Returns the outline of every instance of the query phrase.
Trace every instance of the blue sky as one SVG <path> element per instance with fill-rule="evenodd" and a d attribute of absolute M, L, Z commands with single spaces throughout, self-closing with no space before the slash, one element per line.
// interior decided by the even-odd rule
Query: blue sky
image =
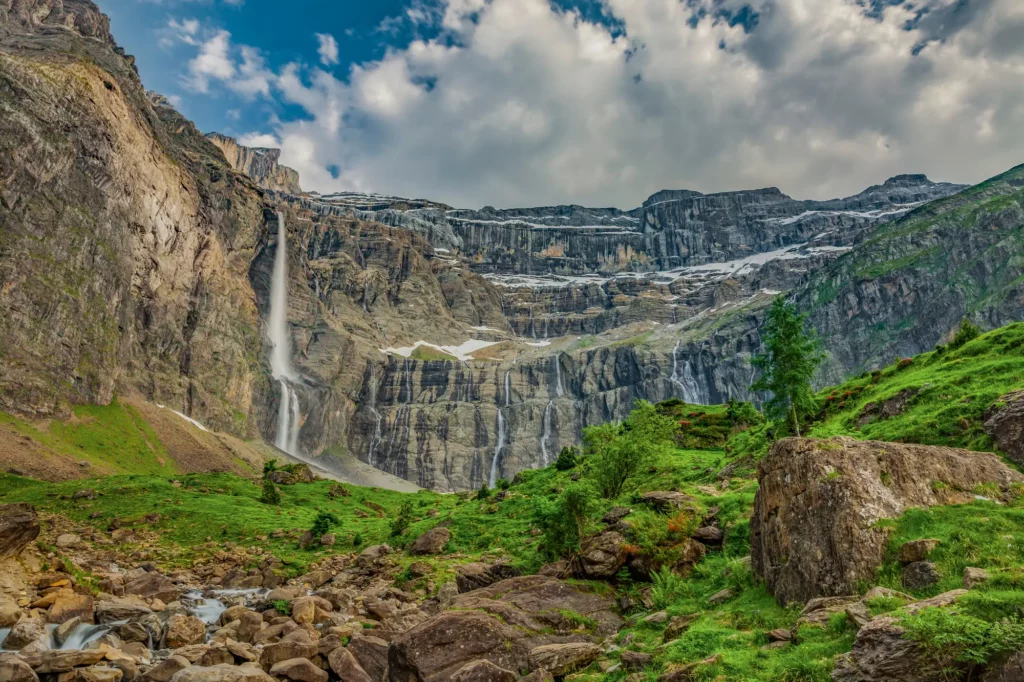
<path fill-rule="evenodd" d="M 234 135 L 246 144 L 281 147 L 283 162 L 298 169 L 307 191 L 361 190 L 427 198 L 467 207 L 574 203 L 631 208 L 662 188 L 689 188 L 707 192 L 774 186 L 798 198 L 827 198 L 855 193 L 894 174 L 923 172 L 937 180 L 976 182 L 1024 161 L 1024 6 L 1020 0 L 607 0 L 391 0 L 281 3 L 268 0 L 99 0 L 119 43 L 136 56 L 145 85 L 167 96 L 202 129 Z"/>

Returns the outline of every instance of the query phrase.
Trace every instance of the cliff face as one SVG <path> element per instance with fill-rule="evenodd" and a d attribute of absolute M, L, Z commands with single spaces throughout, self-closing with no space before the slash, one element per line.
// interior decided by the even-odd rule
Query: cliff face
<path fill-rule="evenodd" d="M 219 153 L 176 113 L 150 104 L 131 62 L 112 44 L 106 18 L 89 2 L 9 2 L 0 11 L 0 222 L 0 409 L 36 415 L 65 415 L 71 402 L 109 402 L 115 391 L 141 394 L 197 416 L 213 426 L 241 433 L 253 432 L 248 419 L 260 388 L 260 321 L 245 274 L 260 237 L 261 196 L 251 182 L 224 169 Z"/>
<path fill-rule="evenodd" d="M 248 176 L 264 189 L 298 194 L 302 192 L 297 171 L 278 163 L 281 153 L 279 149 L 259 148 L 252 148 L 241 145 L 233 138 L 215 133 L 206 136 L 210 141 L 219 148 L 232 168 Z"/>

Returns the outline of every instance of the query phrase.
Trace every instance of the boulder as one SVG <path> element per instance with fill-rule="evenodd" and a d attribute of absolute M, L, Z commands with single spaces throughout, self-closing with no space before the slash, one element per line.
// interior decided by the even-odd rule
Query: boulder
<path fill-rule="evenodd" d="M 521 678 L 520 677 L 520 682 L 554 682 L 554 678 L 550 672 L 542 669 L 536 670 Z M 630 682 L 636 682 L 628 678 L 626 679 Z"/>
<path fill-rule="evenodd" d="M 640 494 L 640 501 L 663 513 L 670 513 L 678 511 L 692 511 L 700 509 L 700 502 L 693 497 L 677 491 L 652 491 Z"/>
<path fill-rule="evenodd" d="M 724 534 L 722 530 L 715 526 L 705 526 L 698 529 L 693 533 L 692 538 L 704 544 L 712 546 L 719 546 L 723 544 L 724 540 Z"/>
<path fill-rule="evenodd" d="M 29 665 L 16 656 L 0 654 L 0 680 L 7 682 L 39 682 L 39 678 Z"/>
<path fill-rule="evenodd" d="M 9 558 L 20 554 L 24 548 L 38 537 L 40 530 L 38 517 L 33 506 L 28 504 L 6 504 L 0 506 L 0 559 Z"/>
<path fill-rule="evenodd" d="M 43 622 L 41 620 L 33 618 L 27 618 L 20 621 L 13 626 L 4 641 L 3 644 L 6 649 L 13 650 L 21 650 L 33 643 L 43 640 L 46 634 Z"/>
<path fill-rule="evenodd" d="M 487 614 L 476 611 L 451 611 L 439 614 L 422 624 L 398 636 L 392 643 L 388 653 L 391 679 L 429 682 L 447 679 L 466 664 L 478 660 L 487 660 L 502 669 L 518 671 L 527 668 L 530 653 L 523 641 L 524 633 L 518 629 L 507 625 Z"/>
<path fill-rule="evenodd" d="M 70 592 L 58 595 L 46 614 L 46 618 L 49 623 L 60 624 L 78 618 L 81 622 L 90 623 L 94 622 L 94 600 L 92 596 Z"/>
<path fill-rule="evenodd" d="M 258 668 L 246 665 L 241 666 L 223 665 L 208 667 L 193 666 L 179 672 L 168 682 L 276 682 L 274 679 Z"/>
<path fill-rule="evenodd" d="M 436 527 L 419 536 L 408 552 L 413 555 L 432 555 L 441 554 L 445 546 L 451 538 L 451 532 L 448 528 L 442 527 Z"/>
<path fill-rule="evenodd" d="M 353 655 L 348 649 L 342 647 L 332 650 L 328 657 L 329 665 L 336 675 L 340 678 L 341 682 L 373 682 L 372 679 L 360 665 Z"/>
<path fill-rule="evenodd" d="M 467 593 L 473 590 L 483 588 L 506 579 L 520 576 L 520 571 L 509 564 L 500 562 L 493 565 L 487 565 L 479 563 L 472 563 L 460 565 L 456 570 L 456 583 L 459 593 Z"/>
<path fill-rule="evenodd" d="M 921 539 L 905 543 L 899 548 L 898 557 L 899 561 L 903 564 L 908 564 L 927 560 L 936 547 L 940 544 L 940 540 L 936 539 Z"/>
<path fill-rule="evenodd" d="M 627 558 L 626 543 L 625 538 L 616 531 L 607 531 L 584 541 L 579 557 L 579 572 L 582 577 L 593 579 L 606 579 L 614 577 L 625 564 Z"/>
<path fill-rule="evenodd" d="M 38 674 L 66 672 L 77 667 L 91 666 L 100 663 L 105 657 L 106 653 L 101 650 L 50 650 L 31 654 L 20 654 L 21 658 Z"/>
<path fill-rule="evenodd" d="M 193 616 L 177 614 L 169 617 L 165 624 L 164 641 L 168 648 L 174 649 L 204 642 L 206 635 L 206 626 L 201 620 Z"/>
<path fill-rule="evenodd" d="M 82 619 L 76 616 L 64 622 L 52 631 L 52 637 L 60 649 L 68 639 L 72 632 L 82 624 Z"/>
<path fill-rule="evenodd" d="M 699 613 L 677 616 L 671 618 L 668 625 L 663 633 L 663 642 L 669 642 L 676 639 L 686 632 L 693 623 L 701 617 Z"/>
<path fill-rule="evenodd" d="M 994 440 L 1000 451 L 1006 454 L 1008 458 L 1018 464 L 1024 464 L 1024 391 L 1015 391 L 1001 397 L 995 404 L 986 411 L 985 416 L 984 428 L 987 434 Z"/>
<path fill-rule="evenodd" d="M 584 642 L 543 645 L 532 649 L 529 655 L 529 665 L 532 670 L 543 669 L 548 671 L 556 677 L 562 677 L 576 671 L 588 667 L 601 653 L 601 648 L 596 644 Z"/>
<path fill-rule="evenodd" d="M 1021 682 L 1024 678 L 1024 652 L 1014 652 L 1009 654 L 1003 655 L 988 663 L 984 673 L 980 678 L 980 682 Z"/>
<path fill-rule="evenodd" d="M 520 677 L 514 672 L 501 668 L 488 660 L 478 660 L 465 664 L 450 676 L 450 682 L 516 682 Z"/>
<path fill-rule="evenodd" d="M 925 561 L 918 561 L 904 566 L 902 577 L 903 583 L 906 588 L 913 590 L 919 590 L 924 589 L 933 585 L 939 581 L 940 577 L 935 564 Z"/>
<path fill-rule="evenodd" d="M 317 647 L 307 636 L 303 639 L 299 638 L 284 640 L 277 643 L 268 645 L 264 648 L 260 656 L 260 665 L 266 670 L 272 669 L 277 663 L 298 658 L 311 659 L 319 652 Z"/>
<path fill-rule="evenodd" d="M 152 613 L 151 609 L 140 599 L 136 597 L 111 597 L 98 599 L 94 605 L 95 621 L 102 624 L 141 618 Z"/>
<path fill-rule="evenodd" d="M 82 543 L 82 539 L 78 534 L 66 533 L 60 535 L 55 539 L 54 544 L 58 549 L 73 549 L 79 547 Z"/>
<path fill-rule="evenodd" d="M 181 591 L 166 577 L 156 571 L 148 572 L 125 584 L 124 589 L 124 594 L 140 596 L 150 600 L 158 599 L 166 603 L 177 601 L 181 595 Z"/>
<path fill-rule="evenodd" d="M 374 682 L 382 682 L 388 679 L 389 673 L 389 643 L 379 638 L 359 633 L 353 633 L 347 648 L 352 654 L 359 665 Z"/>
<path fill-rule="evenodd" d="M 620 662 L 623 668 L 628 671 L 637 672 L 642 670 L 647 666 L 651 664 L 654 658 L 652 654 L 627 650 L 620 653 Z"/>
<path fill-rule="evenodd" d="M 118 668 L 104 666 L 98 667 L 79 668 L 60 674 L 57 678 L 57 682 L 120 682 L 123 676 L 123 672 Z"/>
<path fill-rule="evenodd" d="M 283 678 L 297 682 L 327 682 L 328 678 L 328 673 L 316 666 L 309 660 L 305 658 L 296 658 L 279 662 L 272 667 L 270 671 L 271 675 L 278 678 Z"/>
<path fill-rule="evenodd" d="M 878 520 L 898 517 L 908 508 L 967 502 L 974 496 L 969 492 L 979 485 L 990 484 L 1007 493 L 1013 484 L 1024 482 L 1024 476 L 1010 469 L 995 455 L 941 447 L 861 441 L 841 437 L 825 440 L 789 438 L 778 441 L 758 466 L 759 487 L 751 523 L 752 568 L 780 603 L 804 602 L 814 597 L 855 593 L 858 585 L 871 580 L 882 563 L 889 532 L 877 524 Z"/>
<path fill-rule="evenodd" d="M 972 589 L 977 586 L 984 583 L 990 579 L 990 574 L 983 569 L 971 567 L 965 567 L 963 574 L 963 585 L 964 589 Z"/>
<path fill-rule="evenodd" d="M 0 628 L 7 628 L 12 626 L 17 623 L 21 616 L 21 609 L 15 601 L 0 594 Z"/>
<path fill-rule="evenodd" d="M 832 676 L 833 682 L 932 682 L 945 679 L 958 679 L 954 676 L 944 677 L 944 665 L 914 641 L 903 639 L 904 631 L 893 617 L 878 616 L 859 630 L 850 653 L 837 658 Z M 954 670 L 960 666 L 952 662 L 945 662 Z"/>

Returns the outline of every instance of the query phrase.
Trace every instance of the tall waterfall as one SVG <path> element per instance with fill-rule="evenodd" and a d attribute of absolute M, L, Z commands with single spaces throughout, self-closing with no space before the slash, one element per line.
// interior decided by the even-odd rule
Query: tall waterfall
<path fill-rule="evenodd" d="M 500 407 L 497 412 L 497 441 L 492 462 L 489 480 L 489 487 L 493 489 L 497 485 L 500 457 L 505 446 L 506 434 L 506 428 L 504 416 Z"/>
<path fill-rule="evenodd" d="M 692 372 L 689 359 L 684 362 L 683 371 L 680 373 L 678 354 L 681 343 L 678 339 L 673 350 L 673 369 L 670 379 L 681 391 L 683 401 L 690 404 L 706 404 L 701 387 Z"/>
<path fill-rule="evenodd" d="M 549 401 L 545 409 L 543 417 L 541 443 L 542 455 L 541 468 L 547 467 L 551 462 L 551 457 L 548 451 L 547 445 L 551 435 L 551 412 L 553 408 L 553 401 Z"/>
<path fill-rule="evenodd" d="M 511 402 L 511 390 L 510 375 L 510 371 L 506 371 L 504 378 L 505 398 L 505 405 L 509 406 Z"/>
<path fill-rule="evenodd" d="M 288 325 L 288 289 L 286 232 L 284 214 L 278 211 L 278 240 L 272 277 L 268 329 L 268 334 L 273 347 L 270 359 L 272 375 L 279 382 L 281 389 L 275 443 L 276 447 L 294 456 L 299 456 L 300 408 L 297 394 L 292 385 L 300 379 L 292 363 L 290 337 Z"/>

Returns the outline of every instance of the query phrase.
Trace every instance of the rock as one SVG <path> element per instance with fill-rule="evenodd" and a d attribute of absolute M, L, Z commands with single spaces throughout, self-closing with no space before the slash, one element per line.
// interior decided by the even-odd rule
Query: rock
<path fill-rule="evenodd" d="M 714 546 L 719 546 L 723 544 L 724 540 L 724 533 L 720 528 L 712 526 L 706 526 L 697 529 L 693 534 L 692 538 L 704 544 Z"/>
<path fill-rule="evenodd" d="M 663 641 L 668 642 L 676 639 L 686 632 L 692 624 L 699 619 L 700 614 L 691 614 L 672 617 L 668 625 L 663 633 Z"/>
<path fill-rule="evenodd" d="M 178 600 L 182 592 L 166 577 L 155 571 L 145 573 L 137 578 L 126 583 L 124 589 L 124 594 L 140 596 L 149 599 L 158 599 L 163 602 L 168 603 Z"/>
<path fill-rule="evenodd" d="M 327 682 L 329 674 L 314 665 L 310 660 L 303 658 L 295 658 L 279 662 L 268 672 L 275 677 L 288 679 L 297 682 Z"/>
<path fill-rule="evenodd" d="M 856 602 L 846 606 L 844 610 L 849 620 L 858 628 L 862 627 L 872 620 L 873 617 L 867 605 L 862 602 Z"/>
<path fill-rule="evenodd" d="M 303 639 L 283 640 L 277 643 L 267 645 L 263 650 L 260 656 L 260 664 L 266 671 L 272 669 L 277 663 L 298 658 L 311 659 L 319 652 L 316 644 L 312 643 L 307 636 Z"/>
<path fill-rule="evenodd" d="M 990 576 L 988 572 L 983 569 L 970 567 L 965 567 L 963 575 L 963 587 L 966 589 L 971 589 L 989 580 Z"/>
<path fill-rule="evenodd" d="M 961 589 L 957 589 L 943 593 L 931 598 L 918 601 L 903 607 L 903 611 L 909 614 L 913 614 L 927 608 L 948 606 L 955 603 L 962 597 L 968 593 L 968 590 Z"/>
<path fill-rule="evenodd" d="M 444 527 L 436 527 L 419 536 L 408 552 L 413 555 L 434 555 L 442 553 L 445 546 L 451 538 L 451 533 L 449 529 Z"/>
<path fill-rule="evenodd" d="M 554 679 L 550 672 L 542 669 L 540 670 L 536 670 L 532 672 L 524 677 L 520 678 L 520 682 L 554 682 Z"/>
<path fill-rule="evenodd" d="M 1019 651 L 996 657 L 986 665 L 985 671 L 980 678 L 980 682 L 1021 682 L 1024 678 L 1024 653 Z"/>
<path fill-rule="evenodd" d="M 343 647 L 331 651 L 328 657 L 329 665 L 342 682 L 373 682 L 369 675 L 363 669 L 349 650 Z"/>
<path fill-rule="evenodd" d="M 218 665 L 219 666 L 205 667 L 193 666 L 177 673 L 169 682 L 276 682 L 274 679 L 258 668 L 251 666 L 240 666 Z"/>
<path fill-rule="evenodd" d="M 935 564 L 925 561 L 918 561 L 906 565 L 903 570 L 902 578 L 904 586 L 912 590 L 919 590 L 924 589 L 938 582 L 940 577 Z"/>
<path fill-rule="evenodd" d="M 699 509 L 700 505 L 699 501 L 692 497 L 680 492 L 672 491 L 654 491 L 644 493 L 640 495 L 640 500 L 644 503 L 663 513 L 670 513 L 676 511 L 690 511 Z"/>
<path fill-rule="evenodd" d="M 327 547 L 331 547 L 335 545 L 336 541 L 336 534 L 328 533 L 321 536 L 320 541 L 321 546 Z"/>
<path fill-rule="evenodd" d="M 916 599 L 912 596 L 886 587 L 877 586 L 872 588 L 862 597 L 862 601 L 869 601 L 878 598 L 884 598 L 899 599 L 908 602 L 912 602 Z"/>
<path fill-rule="evenodd" d="M 388 679 L 389 673 L 389 643 L 379 638 L 354 632 L 347 647 L 359 665 L 374 682 L 382 682 Z"/>
<path fill-rule="evenodd" d="M 606 531 L 587 540 L 583 543 L 579 557 L 579 572 L 582 577 L 593 579 L 606 579 L 614 577 L 625 564 L 627 556 L 625 537 L 614 531 Z"/>
<path fill-rule="evenodd" d="M 204 667 L 209 667 L 224 664 L 235 664 L 234 656 L 227 648 L 215 647 L 208 650 L 195 664 Z"/>
<path fill-rule="evenodd" d="M 259 613 L 247 610 L 241 613 L 238 620 L 239 624 L 236 630 L 237 638 L 240 642 L 252 643 L 255 637 L 263 628 L 264 622 Z"/>
<path fill-rule="evenodd" d="M 898 558 L 901 563 L 908 564 L 927 560 L 931 553 L 941 542 L 937 539 L 922 539 L 905 543 L 899 548 Z"/>
<path fill-rule="evenodd" d="M 433 567 L 428 563 L 421 561 L 411 563 L 407 568 L 407 573 L 411 578 L 416 579 L 431 575 L 433 572 Z"/>
<path fill-rule="evenodd" d="M 10 627 L 17 623 L 21 616 L 21 610 L 16 602 L 0 594 L 0 628 L 5 628 Z"/>
<path fill-rule="evenodd" d="M 169 617 L 165 624 L 164 641 L 168 648 L 175 649 L 195 644 L 200 644 L 205 640 L 206 632 L 206 625 L 196 617 L 177 614 Z"/>
<path fill-rule="evenodd" d="M 20 554 L 24 548 L 38 537 L 40 530 L 38 518 L 34 508 L 28 504 L 6 504 L 0 506 L 0 559 L 9 558 Z"/>
<path fill-rule="evenodd" d="M 602 522 L 609 526 L 613 526 L 617 524 L 627 516 L 631 514 L 633 510 L 627 507 L 615 506 L 602 517 Z"/>
<path fill-rule="evenodd" d="M 64 622 L 52 631 L 52 636 L 58 647 L 62 647 L 70 635 L 82 622 L 81 618 L 76 616 Z"/>
<path fill-rule="evenodd" d="M 1024 476 L 1009 469 L 994 455 L 950 448 L 864 441 L 842 438 L 824 440 L 789 438 L 776 442 L 758 467 L 759 488 L 751 521 L 751 546 L 754 574 L 763 577 L 769 590 L 780 603 L 803 602 L 817 596 L 851 594 L 863 583 L 873 579 L 883 560 L 889 531 L 877 525 L 878 520 L 898 517 L 908 508 L 957 503 L 974 499 L 969 491 L 982 484 L 993 484 L 999 489 L 1008 492 L 1013 484 L 1024 481 Z M 945 487 L 932 485 L 937 481 L 945 483 Z"/>
<path fill-rule="evenodd" d="M 958 679 L 944 677 L 943 664 L 913 641 L 903 639 L 904 631 L 893 617 L 878 616 L 858 631 L 851 653 L 838 657 L 832 676 L 833 682 L 932 682 L 943 679 Z M 950 666 L 956 668 L 958 663 Z"/>
<path fill-rule="evenodd" d="M 658 682 L 694 682 L 702 677 L 700 677 L 701 669 L 707 666 L 714 665 L 721 662 L 721 655 L 716 655 L 697 662 L 686 664 L 679 666 L 670 666 L 664 673 L 657 677 Z"/>
<path fill-rule="evenodd" d="M 292 601 L 290 607 L 292 620 L 299 624 L 313 624 L 316 618 L 316 612 L 317 606 L 311 597 L 302 597 Z"/>
<path fill-rule="evenodd" d="M 382 544 L 380 545 L 374 545 L 366 548 L 357 556 L 357 561 L 364 564 L 375 561 L 383 557 L 392 553 L 393 549 L 388 544 Z"/>
<path fill-rule="evenodd" d="M 38 674 L 66 672 L 77 667 L 91 666 L 99 663 L 105 659 L 105 652 L 100 650 L 51 650 L 32 654 L 21 654 L 21 658 Z"/>
<path fill-rule="evenodd" d="M 29 665 L 19 658 L 15 656 L 0 654 L 0 680 L 7 682 L 39 682 L 39 678 Z"/>
<path fill-rule="evenodd" d="M 1015 391 L 1001 397 L 986 411 L 984 427 L 986 433 L 993 438 L 1000 451 L 1006 454 L 1008 458 L 1018 464 L 1024 463 L 1024 391 Z"/>
<path fill-rule="evenodd" d="M 151 609 L 139 599 L 134 597 L 112 597 L 97 599 L 94 605 L 94 610 L 96 621 L 102 624 L 126 620 L 139 619 L 152 613 Z"/>
<path fill-rule="evenodd" d="M 61 624 L 76 618 L 85 623 L 92 623 L 94 619 L 94 600 L 92 596 L 70 592 L 59 595 L 49 609 L 46 616 L 47 622 Z"/>
<path fill-rule="evenodd" d="M 57 548 L 64 549 L 69 549 L 76 548 L 83 542 L 80 536 L 76 534 L 65 533 L 60 535 L 55 539 L 54 543 Z"/>
<path fill-rule="evenodd" d="M 500 563 L 490 566 L 479 563 L 471 563 L 458 566 L 456 570 L 456 584 L 460 594 L 489 586 L 499 581 L 519 576 L 521 571 L 508 564 Z"/>
<path fill-rule="evenodd" d="M 785 629 L 776 629 L 767 633 L 768 642 L 790 642 L 793 638 L 793 634 L 791 630 Z"/>
<path fill-rule="evenodd" d="M 622 652 L 620 656 L 620 662 L 627 671 L 637 672 L 642 670 L 647 666 L 651 664 L 654 657 L 650 654 L 628 650 Z"/>
<path fill-rule="evenodd" d="M 827 624 L 833 614 L 840 613 L 845 613 L 847 607 L 860 601 L 857 596 L 846 596 L 842 597 L 822 597 L 809 600 L 802 610 L 797 621 L 798 625 L 822 625 Z"/>
<path fill-rule="evenodd" d="M 733 598 L 735 594 L 734 590 L 731 588 L 726 588 L 708 597 L 708 604 L 713 605 L 719 605 Z"/>
<path fill-rule="evenodd" d="M 580 642 L 578 643 L 569 643 L 542 645 L 531 650 L 529 655 L 530 669 L 546 669 L 557 678 L 587 667 L 601 654 L 601 648 L 597 645 L 592 643 Z"/>
<path fill-rule="evenodd" d="M 85 489 L 77 491 L 72 495 L 73 499 L 78 500 L 91 500 L 96 499 L 97 495 L 95 489 Z"/>
<path fill-rule="evenodd" d="M 46 634 L 44 625 L 40 620 L 32 618 L 28 618 L 20 621 L 13 626 L 4 641 L 3 644 L 6 649 L 17 651 L 23 649 L 33 643 L 43 640 Z"/>
<path fill-rule="evenodd" d="M 123 676 L 123 672 L 119 668 L 107 667 L 102 667 L 77 668 L 73 670 L 59 674 L 57 678 L 57 682 L 120 682 Z"/>
<path fill-rule="evenodd" d="M 488 660 L 478 660 L 465 664 L 450 676 L 450 682 L 516 682 L 520 677 L 514 672 L 501 668 Z"/>
<path fill-rule="evenodd" d="M 519 671 L 526 668 L 529 661 L 528 651 L 523 642 L 524 632 L 504 624 L 492 616 L 476 611 L 452 611 L 442 613 L 398 636 L 392 643 L 388 652 L 391 680 L 423 680 L 446 679 L 467 663 L 478 660 L 488 660 L 503 669 Z"/>

